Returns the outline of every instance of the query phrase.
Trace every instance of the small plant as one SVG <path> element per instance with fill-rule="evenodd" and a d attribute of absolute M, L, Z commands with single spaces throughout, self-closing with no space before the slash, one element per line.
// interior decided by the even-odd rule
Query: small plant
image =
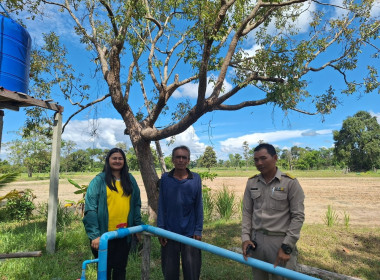
<path fill-rule="evenodd" d="M 338 215 L 335 210 L 334 211 L 331 205 L 328 205 L 328 207 L 327 211 L 325 215 L 325 222 L 328 227 L 332 227 L 333 225 L 337 223 L 338 219 Z"/>
<path fill-rule="evenodd" d="M 207 185 L 203 185 L 202 191 L 203 207 L 204 216 L 204 220 L 209 221 L 213 220 L 212 219 L 213 210 L 215 205 L 214 198 L 213 199 L 211 188 L 207 187 Z M 211 173 L 207 171 L 203 172 L 200 172 L 199 174 L 202 180 L 208 179 L 212 181 L 217 175 L 216 173 Z"/>
<path fill-rule="evenodd" d="M 202 192 L 203 204 L 204 220 L 207 221 L 211 221 L 212 219 L 213 210 L 215 205 L 214 199 L 212 195 L 211 188 L 210 188 L 205 185 L 203 185 Z"/>
<path fill-rule="evenodd" d="M 29 220 L 32 216 L 32 212 L 35 208 L 33 201 L 36 197 L 33 193 L 31 189 L 26 189 L 25 191 L 21 191 L 13 190 L 9 196 L 8 194 L 7 200 L 8 198 L 5 208 L 8 215 L 10 219 L 15 220 Z"/>
<path fill-rule="evenodd" d="M 68 181 L 78 189 L 78 190 L 73 193 L 76 194 L 82 194 L 82 198 L 76 202 L 71 200 L 66 200 L 66 204 L 63 206 L 68 207 L 74 206 L 76 210 L 79 209 L 80 209 L 81 214 L 82 218 L 84 214 L 85 196 L 87 191 L 88 185 L 80 185 L 71 179 L 68 179 Z"/>
<path fill-rule="evenodd" d="M 19 175 L 19 173 L 6 173 L 8 174 L 4 174 L 0 175 L 0 188 L 1 188 L 5 186 L 10 183 L 15 181 Z"/>
<path fill-rule="evenodd" d="M 208 179 L 212 181 L 213 179 L 217 177 L 217 174 L 215 173 L 211 173 L 207 171 L 203 172 L 200 172 L 198 173 L 200 176 L 202 180 L 204 180 Z"/>
<path fill-rule="evenodd" d="M 348 229 L 350 220 L 350 215 L 345 211 L 344 212 L 344 224 Z"/>
<path fill-rule="evenodd" d="M 243 206 L 243 200 L 244 199 L 240 198 L 239 203 L 239 211 L 240 209 L 239 214 L 239 218 L 241 219 L 242 218 Z"/>
<path fill-rule="evenodd" d="M 229 219 L 233 214 L 234 210 L 234 208 L 235 194 L 229 190 L 226 186 L 223 186 L 223 189 L 216 194 L 216 200 L 215 202 L 216 208 L 221 218 Z"/>
<path fill-rule="evenodd" d="M 58 203 L 57 208 L 57 218 L 56 222 L 59 227 L 63 228 L 70 224 L 79 218 L 79 215 L 75 213 L 68 208 L 63 205 L 61 204 L 63 203 Z M 38 214 L 38 216 L 47 221 L 48 215 L 48 205 L 47 203 L 37 204 L 36 210 Z"/>
<path fill-rule="evenodd" d="M 150 223 L 149 216 L 149 211 L 145 210 L 147 211 L 142 210 L 141 213 L 141 219 L 144 224 L 148 224 Z"/>

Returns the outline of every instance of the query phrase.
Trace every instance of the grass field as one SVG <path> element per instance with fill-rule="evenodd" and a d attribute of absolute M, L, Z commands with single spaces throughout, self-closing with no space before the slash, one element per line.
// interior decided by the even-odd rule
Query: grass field
<path fill-rule="evenodd" d="M 352 172 L 346 173 L 341 170 L 337 169 L 330 169 L 326 170 L 281 170 L 284 172 L 288 172 L 297 177 L 304 177 L 308 178 L 319 177 L 327 178 L 344 177 L 356 177 L 360 176 L 367 177 L 380 177 L 380 172 L 375 172 L 371 171 L 365 172 Z M 198 172 L 204 172 L 209 171 L 209 172 L 217 174 L 218 177 L 250 177 L 258 173 L 255 167 L 249 167 L 247 168 L 243 167 L 238 169 L 230 168 L 213 168 L 209 170 L 205 168 L 196 168 L 191 171 Z M 35 174 L 34 173 L 32 177 L 28 177 L 26 173 L 20 174 L 20 180 L 25 181 L 44 180 L 49 179 L 49 174 L 45 173 L 39 173 Z M 84 175 L 94 176 L 101 171 L 97 172 L 88 172 L 84 173 L 80 172 L 75 172 L 61 173 L 60 176 L 62 178 L 80 178 Z M 135 176 L 140 176 L 140 171 L 130 171 Z M 158 175 L 162 172 L 158 169 L 156 169 Z"/>
<path fill-rule="evenodd" d="M 311 177 L 308 172 L 292 173 L 298 177 L 304 188 L 307 199 L 305 203 L 307 214 L 307 220 L 301 232 L 301 238 L 298 243 L 299 253 L 299 263 L 363 279 L 376 280 L 380 279 L 380 211 L 378 207 L 380 191 L 380 176 L 376 174 L 347 174 L 331 171 L 316 171 Z M 44 254 L 40 258 L 31 258 L 0 260 L 0 280 L 37 279 L 79 279 L 81 272 L 81 262 L 92 257 L 81 221 L 61 212 L 58 221 L 57 244 L 57 253 L 52 256 L 47 255 L 45 251 L 46 241 L 46 219 L 40 217 L 29 222 L 20 222 L 0 221 L 0 253 L 41 250 Z M 230 220 L 217 220 L 205 224 L 203 241 L 223 248 L 230 249 L 241 246 L 239 212 Z M 211 279 L 252 279 L 250 268 L 208 253 L 203 253 L 202 280 Z M 243 173 L 232 170 L 213 171 L 219 174 L 216 180 L 204 182 L 216 189 L 225 185 L 238 194 L 244 188 L 244 181 L 255 172 L 251 169 Z M 0 196 L 14 188 L 31 188 L 38 191 L 38 195 L 47 196 L 49 181 L 45 173 L 26 181 L 24 175 L 16 182 L 0 190 Z M 61 202 L 76 189 L 67 183 L 67 178 L 71 178 L 81 184 L 87 184 L 96 173 L 84 174 L 61 174 L 60 185 L 60 196 Z M 159 245 L 156 238 L 153 238 L 151 257 L 151 279 L 162 279 L 159 255 Z M 128 268 L 128 279 L 140 279 L 141 260 L 139 254 L 130 256 Z M 339 223 L 331 227 L 325 225 L 323 219 L 328 204 L 334 205 L 340 215 Z M 347 210 L 350 216 L 349 226 L 344 226 L 341 209 Z M 93 265 L 89 265 L 87 279 L 96 279 L 96 272 Z M 141 176 L 136 172 L 136 178 L 142 188 Z"/>
<path fill-rule="evenodd" d="M 84 260 L 92 258 L 89 247 L 89 243 L 80 220 L 65 221 L 61 220 L 58 228 L 57 239 L 57 252 L 53 255 L 48 255 L 45 251 L 46 235 L 45 237 L 46 222 L 39 219 L 30 222 L 20 223 L 7 223 L 1 222 L 0 233 L 0 252 L 13 252 L 43 250 L 43 257 L 4 260 L 0 261 L 0 280 L 16 280 L 25 279 L 38 280 L 78 279 L 81 274 L 81 264 Z M 324 225 L 305 225 L 301 233 L 301 238 L 298 244 L 299 252 L 299 263 L 338 273 L 357 277 L 362 279 L 375 280 L 380 279 L 380 229 L 351 227 L 347 228 L 342 226 L 328 227 Z M 245 265 L 205 252 L 201 255 L 203 260 L 201 280 L 221 280 L 232 279 L 239 280 L 252 279 L 251 269 Z M 230 250 L 241 245 L 240 238 L 240 220 L 225 221 L 221 220 L 205 224 L 203 241 Z M 161 272 L 159 246 L 157 238 L 153 238 L 152 243 L 150 279 L 157 280 L 163 279 Z M 141 258 L 139 254 L 131 254 L 127 271 L 128 279 L 140 279 L 141 267 Z M 95 264 L 88 265 L 86 280 L 96 279 Z"/>

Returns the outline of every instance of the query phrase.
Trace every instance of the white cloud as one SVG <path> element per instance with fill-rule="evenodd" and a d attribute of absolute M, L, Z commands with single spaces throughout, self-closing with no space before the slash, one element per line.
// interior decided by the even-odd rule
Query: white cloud
<path fill-rule="evenodd" d="M 380 125 L 380 112 L 378 113 L 372 112 L 374 111 L 369 111 L 370 115 L 377 118 L 377 121 Z"/>
<path fill-rule="evenodd" d="M 343 7 L 343 0 L 330 0 L 330 4 L 335 6 L 333 18 L 336 18 L 341 17 L 347 14 L 348 12 L 349 11 L 338 7 Z"/>
<path fill-rule="evenodd" d="M 161 147 L 165 156 L 170 156 L 171 152 L 174 147 L 182 145 L 186 145 L 190 149 L 191 153 L 191 159 L 194 160 L 203 154 L 206 147 L 206 145 L 205 144 L 200 142 L 200 138 L 197 135 L 193 126 L 190 126 L 189 128 L 180 134 L 176 135 L 173 143 L 169 146 L 167 145 L 170 141 L 172 139 L 168 138 L 164 140 L 163 139 L 164 145 L 161 145 Z"/>
<path fill-rule="evenodd" d="M 309 28 L 309 24 L 311 23 L 312 19 L 312 13 L 316 11 L 317 9 L 315 2 L 310 2 L 312 3 L 306 2 L 304 2 L 299 10 L 302 11 L 303 11 L 298 17 L 294 24 L 298 28 L 301 33 L 303 33 L 307 32 Z"/>
<path fill-rule="evenodd" d="M 93 124 L 94 120 L 80 120 L 82 121 L 75 120 L 70 122 L 65 129 L 62 138 L 67 141 L 70 140 L 76 143 L 78 149 L 85 149 L 89 147 L 102 148 L 100 149 L 112 148 L 118 143 L 127 143 L 127 149 L 132 146 L 128 135 L 124 135 L 125 125 L 123 121 L 118 119 L 104 118 L 100 118 Z M 190 149 L 193 160 L 202 155 L 206 147 L 205 143 L 201 143 L 199 138 L 196 133 L 194 127 L 190 126 L 187 130 L 178 135 L 176 135 L 173 143 L 169 147 L 170 138 L 160 141 L 162 150 L 165 156 L 170 156 L 173 148 L 180 145 L 187 145 Z M 91 131 L 96 130 L 96 136 L 91 136 Z M 155 148 L 154 143 L 151 144 Z"/>
<path fill-rule="evenodd" d="M 70 42 L 74 42 L 78 43 L 78 36 L 74 33 L 73 22 L 72 18 L 66 13 L 59 12 L 57 6 L 45 4 L 41 4 L 41 9 L 44 13 L 43 17 L 38 16 L 33 20 L 31 19 L 31 15 L 24 11 L 20 16 L 23 20 L 26 25 L 26 28 L 30 35 L 34 44 L 41 46 L 43 43 L 43 33 L 47 33 L 53 30 L 57 35 Z"/>
<path fill-rule="evenodd" d="M 371 17 L 379 17 L 380 15 L 380 1 L 375 1 L 372 8 L 371 13 Z"/>
<path fill-rule="evenodd" d="M 220 151 L 226 154 L 231 153 L 241 153 L 242 149 L 242 145 L 244 141 L 248 142 L 249 146 L 256 146 L 261 140 L 265 142 L 271 143 L 275 143 L 281 141 L 305 137 L 315 136 L 327 134 L 331 134 L 331 130 L 318 130 L 317 131 L 311 130 L 285 130 L 272 132 L 262 133 L 257 133 L 249 134 L 234 138 L 229 138 L 223 141 L 220 141 L 221 148 Z"/>
<path fill-rule="evenodd" d="M 340 17 L 345 15 L 349 13 L 349 10 L 340 8 L 338 7 L 344 7 L 344 1 L 342 0 L 331 0 L 330 3 L 332 5 L 339 6 L 335 8 L 335 13 L 334 17 Z M 375 0 L 372 7 L 370 16 L 372 17 L 376 17 L 380 16 L 380 1 L 376 0 Z"/>
<path fill-rule="evenodd" d="M 176 98 L 181 98 L 186 97 L 193 98 L 197 98 L 198 94 L 198 91 L 199 83 L 189 83 L 191 84 L 186 84 L 181 87 L 173 93 L 173 97 Z M 210 76 L 208 79 L 208 83 L 206 91 L 206 98 L 208 98 L 211 94 L 214 88 L 212 83 L 210 83 Z M 222 94 L 231 90 L 232 89 L 232 85 L 225 80 L 223 84 Z"/>
<path fill-rule="evenodd" d="M 296 11 L 292 6 L 290 10 L 283 14 L 289 17 L 287 24 L 285 24 L 284 29 L 289 29 L 290 26 L 293 26 L 293 30 L 295 27 L 300 33 L 304 33 L 309 30 L 309 26 L 313 18 L 311 14 L 317 10 L 317 5 L 313 2 L 303 2 L 300 7 Z M 253 53 L 260 48 L 254 44 L 255 40 L 256 32 L 254 31 L 248 35 L 248 43 L 253 43 L 253 46 L 246 50 L 249 54 Z M 267 31 L 268 34 L 273 35 L 277 34 L 279 30 L 277 29 L 273 20 L 268 26 Z M 298 14 L 297 19 L 293 22 L 291 15 Z"/>
<path fill-rule="evenodd" d="M 246 49 L 245 52 L 247 52 L 249 57 L 253 56 L 257 53 L 255 52 L 261 49 L 261 48 L 262 47 L 256 44 L 254 44 L 250 49 Z"/>
<path fill-rule="evenodd" d="M 124 134 L 125 125 L 123 121 L 118 119 L 104 118 L 100 118 L 96 120 L 74 120 L 70 122 L 65 129 L 64 133 L 62 135 L 62 139 L 74 141 L 77 145 L 77 149 L 85 149 L 89 147 L 100 148 L 105 149 L 114 147 L 118 143 L 127 143 L 128 148 L 131 147 L 130 141 L 128 136 Z M 96 131 L 95 136 L 92 136 L 92 131 Z"/>

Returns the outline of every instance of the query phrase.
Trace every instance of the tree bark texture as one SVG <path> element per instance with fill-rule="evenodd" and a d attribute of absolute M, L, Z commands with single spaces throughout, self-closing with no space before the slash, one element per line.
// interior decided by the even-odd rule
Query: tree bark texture
<path fill-rule="evenodd" d="M 134 147 L 139 164 L 140 171 L 145 188 L 147 194 L 150 218 L 151 219 L 156 221 L 156 217 L 158 208 L 158 197 L 159 193 L 158 192 L 157 183 L 159 178 L 155 169 L 154 164 L 154 160 L 151 152 L 150 145 L 151 141 L 146 141 L 140 138 L 136 141 L 137 140 L 133 141 L 131 136 L 132 143 Z"/>

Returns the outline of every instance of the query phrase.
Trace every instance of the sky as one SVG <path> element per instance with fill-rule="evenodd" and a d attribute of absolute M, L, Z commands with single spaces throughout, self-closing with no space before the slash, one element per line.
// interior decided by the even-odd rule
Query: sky
<path fill-rule="evenodd" d="M 380 122 L 380 93 L 374 93 L 348 96 L 339 95 L 340 103 L 337 108 L 331 114 L 323 116 L 317 115 L 311 116 L 292 111 L 284 112 L 280 109 L 269 105 L 247 108 L 238 111 L 228 112 L 216 111 L 206 114 L 184 132 L 176 136 L 174 143 L 169 145 L 170 139 L 161 140 L 161 145 L 165 155 L 170 155 L 172 149 L 178 145 L 186 145 L 192 150 L 192 160 L 202 155 L 207 146 L 212 146 L 216 152 L 218 159 L 228 159 L 228 155 L 232 153 L 243 153 L 242 143 L 246 140 L 251 148 L 255 147 L 259 141 L 269 142 L 282 149 L 294 146 L 307 147 L 314 149 L 334 147 L 333 131 L 341 128 L 344 120 L 361 110 L 367 111 Z M 110 103 L 110 99 L 95 108 L 84 111 L 71 120 L 65 129 L 61 139 L 75 141 L 78 149 L 95 148 L 111 148 L 121 142 L 126 143 L 128 148 L 131 147 L 131 142 L 123 133 L 125 127 L 122 120 Z M 67 21 L 52 11 L 51 16 L 43 21 L 27 21 L 27 29 L 32 38 L 34 44 L 39 45 L 42 41 L 42 33 L 47 31 L 47 28 L 54 28 L 58 34 L 68 42 L 75 41 L 75 35 L 70 33 L 72 29 Z M 18 137 L 16 133 L 23 125 L 26 119 L 23 109 L 18 112 L 5 110 L 2 138 L 2 143 L 6 143 Z M 343 88 L 342 78 L 335 73 L 326 71 L 322 73 L 308 77 L 310 84 L 310 90 L 317 92 L 324 91 L 330 84 L 334 84 L 338 90 Z M 188 84 L 180 90 L 174 93 L 173 98 L 185 97 L 195 101 L 197 84 Z M 302 27 L 301 32 L 308 32 L 307 26 L 310 19 L 306 11 L 299 19 L 297 24 Z M 73 63 L 82 63 L 80 47 L 72 43 Z M 248 40 L 246 47 L 248 52 L 254 52 L 258 47 Z M 0 156 L 3 160 L 9 155 L 6 147 L 2 144 Z M 380 4 L 379 2 L 372 12 L 372 16 L 380 17 Z M 64 123 L 72 112 L 66 105 L 63 116 Z M 95 127 L 97 131 L 97 137 L 90 136 Z M 313 3 L 307 8 L 311 10 L 317 9 Z M 225 85 L 226 89 L 230 88 L 231 84 L 226 80 Z M 360 62 L 364 67 L 368 61 L 364 60 Z M 339 4 L 339 0 L 335 0 L 330 3 Z M 253 89 L 247 88 L 246 94 Z M 99 87 L 99 94 L 103 89 Z M 207 92 L 212 92 L 210 87 Z M 159 121 L 156 126 L 161 126 Z M 308 109 L 307 104 L 304 109 Z"/>

